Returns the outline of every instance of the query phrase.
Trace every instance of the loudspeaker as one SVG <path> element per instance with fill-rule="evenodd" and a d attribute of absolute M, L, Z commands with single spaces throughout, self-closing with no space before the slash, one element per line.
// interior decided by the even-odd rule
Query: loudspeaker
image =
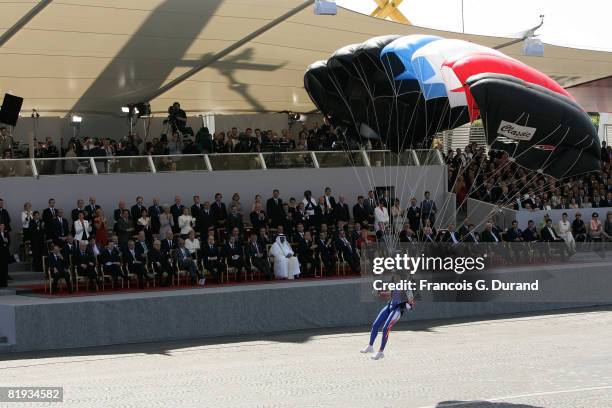
<path fill-rule="evenodd" d="M 23 102 L 23 98 L 9 94 L 5 94 L 1 109 L 0 110 L 0 123 L 6 124 L 10 126 L 16 126 L 19 115 Z"/>

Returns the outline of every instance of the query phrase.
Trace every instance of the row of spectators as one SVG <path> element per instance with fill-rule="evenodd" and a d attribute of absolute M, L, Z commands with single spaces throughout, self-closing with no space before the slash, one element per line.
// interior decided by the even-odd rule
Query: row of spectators
<path fill-rule="evenodd" d="M 143 155 L 169 155 L 215 153 L 274 152 L 298 151 L 336 150 L 345 148 L 347 144 L 343 137 L 338 135 L 333 127 L 326 125 L 320 126 L 316 123 L 311 125 L 304 125 L 296 137 L 284 128 L 279 134 L 272 130 L 246 128 L 241 131 L 234 127 L 227 131 L 217 131 L 212 135 L 207 127 L 203 127 L 194 135 L 177 130 L 162 134 L 149 140 L 145 140 L 138 134 L 131 134 L 119 140 L 114 140 L 110 138 L 92 138 L 87 136 L 80 138 L 71 138 L 65 146 L 56 146 L 50 137 L 43 141 L 39 142 L 35 149 L 35 158 L 72 157 L 134 156 Z"/>
<path fill-rule="evenodd" d="M 468 197 L 517 210 L 541 210 L 612 207 L 612 175 L 611 171 L 612 155 L 612 148 L 603 141 L 601 151 L 602 168 L 600 172 L 556 180 L 551 177 L 535 172 L 531 172 L 509 161 L 507 154 L 494 152 L 486 153 L 484 148 L 474 144 L 468 145 L 465 149 L 449 150 L 444 156 L 449 169 L 449 185 L 452 191 L 457 194 L 457 204 L 462 205 Z"/>

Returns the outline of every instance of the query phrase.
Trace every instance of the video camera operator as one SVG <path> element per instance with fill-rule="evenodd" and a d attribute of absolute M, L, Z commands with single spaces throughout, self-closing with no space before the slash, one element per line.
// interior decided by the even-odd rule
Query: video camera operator
<path fill-rule="evenodd" d="M 173 132 L 179 132 L 182 134 L 187 134 L 194 135 L 192 128 L 187 126 L 187 116 L 185 111 L 181 109 L 179 102 L 174 102 L 173 105 L 168 108 L 168 119 L 163 123 L 169 123 L 171 127 Z"/>

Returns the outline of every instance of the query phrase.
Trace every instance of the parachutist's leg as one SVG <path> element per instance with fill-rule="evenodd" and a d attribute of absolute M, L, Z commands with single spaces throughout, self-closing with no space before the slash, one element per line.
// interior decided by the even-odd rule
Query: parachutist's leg
<path fill-rule="evenodd" d="M 391 312 L 386 321 L 383 327 L 383 335 L 380 348 L 380 352 L 384 351 L 384 349 L 388 340 L 389 334 L 394 324 L 400 319 L 401 315 L 400 309 L 396 308 Z"/>
<path fill-rule="evenodd" d="M 369 345 L 373 346 L 374 342 L 381 327 L 385 322 L 389 316 L 390 312 L 390 306 L 385 304 L 385 307 L 381 310 L 379 314 L 373 323 L 372 326 Z"/>

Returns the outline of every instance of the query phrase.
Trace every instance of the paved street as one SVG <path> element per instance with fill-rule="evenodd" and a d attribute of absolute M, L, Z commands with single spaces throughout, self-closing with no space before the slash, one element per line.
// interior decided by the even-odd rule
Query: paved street
<path fill-rule="evenodd" d="M 358 351 L 367 341 L 366 328 L 328 332 L 303 332 L 258 338 L 223 339 L 216 342 L 202 341 L 109 347 L 57 353 L 22 354 L 17 359 L 0 361 L 0 385 L 65 386 L 65 403 L 45 406 L 88 407 L 335 407 L 512 407 L 589 408 L 612 407 L 612 311 L 591 309 L 587 312 L 511 318 L 482 321 L 457 321 L 405 323 L 392 332 L 385 359 L 373 362 Z M 30 406 L 26 404 L 4 404 L 8 407 Z"/>

